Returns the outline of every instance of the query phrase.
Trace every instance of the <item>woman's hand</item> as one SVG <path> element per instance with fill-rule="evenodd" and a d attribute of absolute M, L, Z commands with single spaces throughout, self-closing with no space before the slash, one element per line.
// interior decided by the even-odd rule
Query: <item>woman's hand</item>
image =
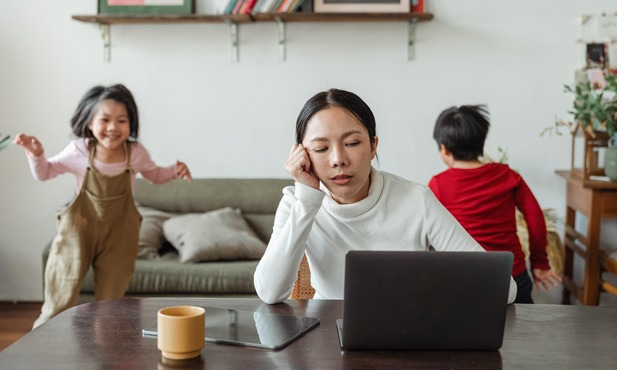
<path fill-rule="evenodd" d="M 22 146 L 28 153 L 35 157 L 42 155 L 44 151 L 42 144 L 33 136 L 29 136 L 21 133 L 16 136 L 13 142 L 18 145 Z"/>
<path fill-rule="evenodd" d="M 190 172 L 186 164 L 180 161 L 177 161 L 175 167 L 175 172 L 176 178 L 181 179 L 185 179 L 189 182 L 192 182 L 192 177 Z"/>
<path fill-rule="evenodd" d="M 285 163 L 284 166 L 286 170 L 296 182 L 318 189 L 319 189 L 319 181 L 312 169 L 310 158 L 305 148 L 300 144 L 293 144 L 289 157 Z"/>
<path fill-rule="evenodd" d="M 562 281 L 560 277 L 554 273 L 551 269 L 547 270 L 540 269 L 535 267 L 532 271 L 534 282 L 537 288 L 541 290 L 543 287 L 545 291 L 550 291 L 552 288 L 557 287 L 558 283 Z"/>

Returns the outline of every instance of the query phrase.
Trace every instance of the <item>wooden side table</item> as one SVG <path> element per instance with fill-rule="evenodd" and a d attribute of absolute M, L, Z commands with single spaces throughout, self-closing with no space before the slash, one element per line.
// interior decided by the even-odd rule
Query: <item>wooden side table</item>
<path fill-rule="evenodd" d="M 561 169 L 557 174 L 565 179 L 567 183 L 566 220 L 564 241 L 565 249 L 565 257 L 563 279 L 563 289 L 562 304 L 570 304 L 570 295 L 573 294 L 583 305 L 598 305 L 601 289 L 601 276 L 603 268 L 601 264 L 604 256 L 599 247 L 601 222 L 603 218 L 617 218 L 617 182 L 585 180 L 578 176 L 572 175 L 571 171 Z M 573 268 L 574 252 L 584 258 L 584 279 L 582 287 L 577 286 L 573 278 Z M 580 212 L 587 217 L 587 231 L 586 236 L 575 230 L 576 212 Z"/>

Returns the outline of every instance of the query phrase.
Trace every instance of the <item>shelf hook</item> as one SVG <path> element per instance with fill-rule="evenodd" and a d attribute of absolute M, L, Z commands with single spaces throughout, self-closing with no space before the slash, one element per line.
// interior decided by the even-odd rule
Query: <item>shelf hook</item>
<path fill-rule="evenodd" d="M 103 57 L 105 62 L 110 62 L 111 37 L 110 32 L 110 25 L 108 24 L 100 24 L 100 28 L 101 34 L 103 41 Z"/>
<path fill-rule="evenodd" d="M 415 32 L 416 28 L 417 20 L 418 19 L 414 18 L 409 21 L 408 26 L 408 38 L 407 59 L 409 61 L 411 61 L 415 59 Z"/>
<path fill-rule="evenodd" d="M 281 61 L 285 61 L 286 59 L 286 26 L 284 21 L 279 17 L 277 19 L 276 17 L 278 35 L 279 57 Z"/>
<path fill-rule="evenodd" d="M 239 60 L 239 47 L 238 26 L 236 23 L 230 22 L 228 20 L 227 24 L 228 23 L 230 27 L 230 32 L 232 51 L 232 62 L 238 62 Z"/>

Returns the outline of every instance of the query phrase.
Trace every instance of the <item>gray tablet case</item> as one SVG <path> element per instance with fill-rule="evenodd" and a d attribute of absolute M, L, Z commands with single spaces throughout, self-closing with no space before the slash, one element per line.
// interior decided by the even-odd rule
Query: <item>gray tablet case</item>
<path fill-rule="evenodd" d="M 346 350 L 496 350 L 502 346 L 513 257 L 510 252 L 423 252 L 349 251 L 346 257 L 343 320 L 337 320 L 341 347 Z"/>
<path fill-rule="evenodd" d="M 247 311 L 216 307 L 205 306 L 206 313 L 205 328 L 206 342 L 221 343 L 255 347 L 273 349 L 281 349 L 305 333 L 319 324 L 320 320 L 316 318 L 275 314 L 258 311 Z M 157 326 L 153 325 L 142 329 L 143 336 L 157 337 Z"/>

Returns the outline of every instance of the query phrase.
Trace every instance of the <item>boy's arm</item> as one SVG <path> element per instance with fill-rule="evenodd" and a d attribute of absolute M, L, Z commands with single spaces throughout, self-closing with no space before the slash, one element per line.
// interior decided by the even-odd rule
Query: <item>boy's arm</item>
<path fill-rule="evenodd" d="M 550 270 L 550 266 L 548 260 L 546 251 L 547 237 L 546 225 L 543 212 L 530 189 L 521 177 L 519 186 L 515 190 L 514 194 L 516 207 L 521 211 L 527 224 L 529 239 L 529 243 L 530 261 L 532 269 L 536 268 L 544 270 Z"/>

